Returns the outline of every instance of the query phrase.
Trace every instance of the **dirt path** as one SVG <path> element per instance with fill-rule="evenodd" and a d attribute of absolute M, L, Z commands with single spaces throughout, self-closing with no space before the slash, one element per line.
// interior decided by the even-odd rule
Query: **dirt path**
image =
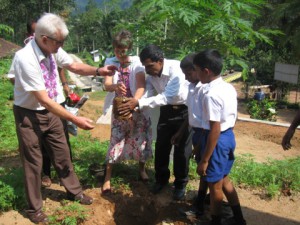
<path fill-rule="evenodd" d="M 188 218 L 180 214 L 179 209 L 188 209 L 196 193 L 198 181 L 190 181 L 189 186 L 185 202 L 172 202 L 172 187 L 170 186 L 158 195 L 152 195 L 149 191 L 150 187 L 140 182 L 133 178 L 130 182 L 130 188 L 106 197 L 100 196 L 100 184 L 94 188 L 86 190 L 86 193 L 92 196 L 95 201 L 91 206 L 87 206 L 90 215 L 88 220 L 83 224 L 88 225 L 145 225 L 172 224 L 176 225 L 191 224 L 197 224 L 192 217 Z M 280 145 L 281 139 L 287 128 L 285 127 L 238 121 L 235 128 L 237 144 L 236 154 L 252 154 L 256 161 L 265 162 L 269 158 L 281 160 L 287 158 L 296 157 L 300 155 L 300 131 L 296 132 L 293 142 L 294 146 L 290 151 L 283 151 Z M 237 187 L 241 203 L 248 225 L 300 225 L 300 194 L 287 197 L 282 196 L 271 200 L 266 198 L 262 190 L 251 190 L 241 187 Z M 65 195 L 64 189 L 57 184 L 53 184 L 51 188 L 43 190 L 45 212 L 50 215 L 60 206 L 60 201 L 64 199 Z M 10 211 L 0 215 L 0 225 L 27 225 L 31 224 L 29 220 L 23 216 L 23 212 Z M 81 110 L 80 115 L 87 115 L 95 121 L 99 116 L 99 111 L 103 102 L 89 100 Z M 96 125 L 96 128 L 91 132 L 93 137 L 98 137 L 101 141 L 109 139 L 110 129 L 108 125 Z M 290 122 L 295 114 L 295 111 L 286 110 L 279 113 L 278 122 L 286 123 Z M 241 109 L 239 111 L 241 117 L 247 118 L 248 115 Z M 0 166 L 5 162 L 1 161 Z"/>

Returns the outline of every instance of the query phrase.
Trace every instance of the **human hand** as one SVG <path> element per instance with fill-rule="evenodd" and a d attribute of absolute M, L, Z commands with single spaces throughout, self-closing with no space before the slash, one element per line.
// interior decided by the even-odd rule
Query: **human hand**
<path fill-rule="evenodd" d="M 116 66 L 112 65 L 106 65 L 106 66 L 99 68 L 99 72 L 101 76 L 112 76 L 116 73 L 115 72 L 118 68 Z"/>
<path fill-rule="evenodd" d="M 91 124 L 95 123 L 90 119 L 83 117 L 76 117 L 76 119 L 72 122 L 82 129 L 86 130 L 90 130 L 94 128 L 94 125 Z"/>
<path fill-rule="evenodd" d="M 116 88 L 115 91 L 117 94 L 117 95 L 121 96 L 125 96 L 127 91 L 126 88 L 126 86 L 121 82 L 120 82 L 116 84 Z"/>
<path fill-rule="evenodd" d="M 197 173 L 201 176 L 206 176 L 206 171 L 208 166 L 208 162 L 206 162 L 202 160 L 201 160 L 197 167 Z"/>
<path fill-rule="evenodd" d="M 119 107 L 118 110 L 119 114 L 123 115 L 127 115 L 131 113 L 132 113 L 132 112 L 138 104 L 138 100 L 134 98 L 129 98 L 123 102 Z"/>
<path fill-rule="evenodd" d="M 292 146 L 290 142 L 294 134 L 295 130 L 289 129 L 288 129 L 283 138 L 281 144 L 284 150 L 289 150 Z"/>

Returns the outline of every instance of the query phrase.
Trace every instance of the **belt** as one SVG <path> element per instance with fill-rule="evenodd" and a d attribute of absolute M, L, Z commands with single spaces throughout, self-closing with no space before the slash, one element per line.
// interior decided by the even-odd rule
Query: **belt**
<path fill-rule="evenodd" d="M 20 106 L 14 105 L 14 107 L 20 110 L 33 112 L 35 113 L 42 114 L 46 114 L 50 112 L 46 109 L 40 110 L 35 110 L 24 108 Z"/>
<path fill-rule="evenodd" d="M 175 110 L 182 108 L 180 105 L 172 105 L 172 108 Z"/>
<path fill-rule="evenodd" d="M 196 127 L 192 127 L 192 129 L 196 132 L 200 132 L 198 131 L 205 132 L 209 132 L 210 130 L 205 129 Z M 225 130 L 220 132 L 221 133 L 223 133 L 233 128 L 229 128 Z"/>
<path fill-rule="evenodd" d="M 166 105 L 161 107 L 163 108 L 175 110 L 179 110 L 187 108 L 187 106 L 183 104 L 179 105 Z"/>

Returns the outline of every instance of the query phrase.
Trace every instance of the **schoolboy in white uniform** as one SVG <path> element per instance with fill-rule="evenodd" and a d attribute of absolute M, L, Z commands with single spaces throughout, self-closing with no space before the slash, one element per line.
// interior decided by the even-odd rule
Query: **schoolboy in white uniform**
<path fill-rule="evenodd" d="M 200 156 L 198 153 L 200 136 L 202 132 L 201 126 L 201 122 L 202 116 L 201 118 L 202 111 L 201 104 L 201 100 L 199 97 L 200 92 L 203 85 L 199 80 L 197 74 L 193 65 L 193 60 L 197 53 L 191 53 L 184 57 L 181 61 L 180 66 L 182 71 L 185 75 L 185 79 L 190 82 L 188 88 L 188 94 L 186 102 L 188 109 L 188 121 L 185 121 L 179 131 L 175 134 L 171 140 L 172 144 L 178 144 L 183 134 L 185 128 L 189 125 L 193 131 L 192 142 L 194 150 L 193 154 L 197 157 L 195 158 L 197 162 L 200 162 Z M 200 176 L 200 179 L 197 198 L 193 205 L 194 205 L 194 209 L 197 216 L 203 215 L 204 211 L 204 204 L 208 187 L 206 182 Z"/>
<path fill-rule="evenodd" d="M 221 214 L 222 210 L 223 190 L 233 211 L 235 224 L 242 225 L 246 225 L 241 209 L 237 193 L 228 176 L 234 161 L 234 150 L 236 145 L 233 130 L 237 116 L 237 95 L 233 86 L 223 81 L 220 75 L 223 65 L 220 53 L 216 50 L 212 49 L 208 49 L 197 54 L 194 59 L 194 65 L 200 80 L 204 85 L 200 93 L 202 113 L 201 126 L 203 130 L 200 140 L 200 150 L 201 160 L 198 164 L 197 171 L 203 180 L 207 181 L 210 191 L 211 215 L 211 225 L 221 225 Z"/>

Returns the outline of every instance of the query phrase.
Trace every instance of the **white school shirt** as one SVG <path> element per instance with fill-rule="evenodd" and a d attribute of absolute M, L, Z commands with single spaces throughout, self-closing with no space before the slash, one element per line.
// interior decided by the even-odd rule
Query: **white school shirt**
<path fill-rule="evenodd" d="M 45 109 L 37 100 L 31 91 L 37 91 L 46 90 L 45 84 L 42 74 L 40 63 L 42 60 L 46 60 L 46 63 L 49 63 L 49 57 L 46 58 L 34 40 L 32 40 L 23 48 L 16 53 L 13 61 L 13 65 L 15 76 L 14 100 L 14 104 L 18 106 L 32 110 L 43 110 Z M 73 61 L 71 57 L 62 49 L 60 48 L 56 54 L 57 63 L 61 67 L 71 64 Z M 56 77 L 57 89 L 58 95 L 53 100 L 61 104 L 64 100 L 64 97 L 62 88 L 59 84 L 59 75 L 56 69 Z"/>
<path fill-rule="evenodd" d="M 201 114 L 202 114 L 201 100 L 199 94 L 200 96 L 201 87 L 202 89 L 203 85 L 200 81 L 196 84 L 194 83 L 190 83 L 188 87 L 188 94 L 186 104 L 188 108 L 188 112 L 189 124 L 191 127 L 200 128 L 201 128 L 201 122 L 202 118 Z"/>
<path fill-rule="evenodd" d="M 207 84 L 205 84 L 201 90 L 200 98 L 202 102 L 201 106 L 203 110 L 202 117 L 201 128 L 205 129 L 210 130 L 210 126 L 209 121 L 215 121 L 220 122 L 221 132 L 233 127 L 234 127 L 236 121 L 237 115 L 237 94 L 235 88 L 230 84 L 224 81 L 221 76 Z"/>
<path fill-rule="evenodd" d="M 182 72 L 180 66 L 180 62 L 177 60 L 172 60 L 164 59 L 163 69 L 160 77 L 156 76 L 150 76 L 152 75 L 147 76 L 146 83 L 146 92 L 144 96 L 139 101 L 139 108 L 143 110 L 143 107 L 155 108 L 155 107 L 169 104 L 172 105 L 178 105 L 185 104 L 187 99 L 188 89 L 189 82 L 185 80 L 185 76 Z"/>

